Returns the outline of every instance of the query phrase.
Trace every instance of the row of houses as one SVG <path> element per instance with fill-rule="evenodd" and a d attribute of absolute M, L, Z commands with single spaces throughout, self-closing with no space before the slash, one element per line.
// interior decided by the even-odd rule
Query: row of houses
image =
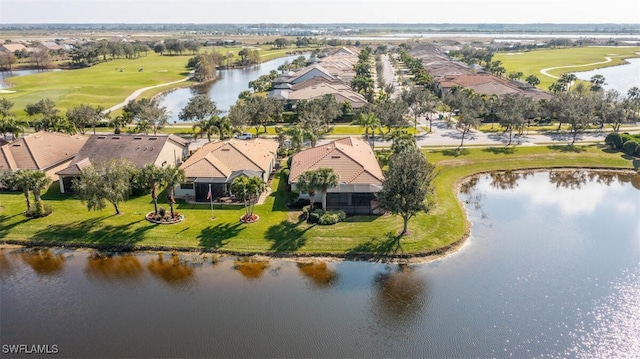
<path fill-rule="evenodd" d="M 414 57 L 422 60 L 425 70 L 434 78 L 436 89 L 440 95 L 446 94 L 454 86 L 472 89 L 478 94 L 490 96 L 493 95 L 501 96 L 512 93 L 518 93 L 530 97 L 535 100 L 546 99 L 552 98 L 551 94 L 545 91 L 538 89 L 523 81 L 514 81 L 506 79 L 490 74 L 486 73 L 482 67 L 477 65 L 471 66 L 465 64 L 461 62 L 450 59 L 446 52 L 439 48 L 433 45 L 423 45 L 412 48 L 411 53 Z"/>
<path fill-rule="evenodd" d="M 304 68 L 294 72 L 286 72 L 272 82 L 272 89 L 267 96 L 282 99 L 293 107 L 298 100 L 311 100 L 332 94 L 338 103 L 348 102 L 354 108 L 361 108 L 367 104 L 366 99 L 360 94 L 352 90 L 350 84 L 355 75 L 353 68 L 357 62 L 359 49 L 341 48 L 326 56 L 315 59 L 314 63 Z"/>
<path fill-rule="evenodd" d="M 186 181 L 176 188 L 176 197 L 192 202 L 207 202 L 209 188 L 214 198 L 231 197 L 230 186 L 234 179 L 240 176 L 258 177 L 267 182 L 278 167 L 277 150 L 279 145 L 276 141 L 265 139 L 212 141 L 188 156 L 189 142 L 175 135 L 125 135 L 119 134 L 77 135 L 71 136 L 59 133 L 39 132 L 0 146 L 0 173 L 20 169 L 31 169 L 42 170 L 53 180 L 58 182 L 61 193 L 72 193 L 72 181 L 81 175 L 82 170 L 88 166 L 115 158 L 127 158 L 139 169 L 150 163 L 159 166 L 179 166 L 185 171 Z M 294 191 L 300 175 L 307 170 L 322 168 L 332 168 L 339 177 L 339 186 L 328 190 L 327 207 L 331 210 L 341 209 L 350 214 L 373 214 L 375 210 L 375 195 L 382 186 L 383 176 L 372 149 L 365 141 L 352 137 L 347 137 L 313 148 L 304 150 L 294 155 L 290 167 L 289 184 Z M 315 201 L 320 201 L 319 194 Z"/>
<path fill-rule="evenodd" d="M 6 43 L 0 45 L 0 52 L 15 54 L 18 53 L 29 53 L 34 52 L 41 49 L 45 49 L 54 52 L 67 52 L 73 50 L 74 47 L 72 45 L 63 43 L 61 44 L 51 41 L 41 41 L 35 46 L 26 46 L 25 44 L 16 42 L 17 43 Z"/>

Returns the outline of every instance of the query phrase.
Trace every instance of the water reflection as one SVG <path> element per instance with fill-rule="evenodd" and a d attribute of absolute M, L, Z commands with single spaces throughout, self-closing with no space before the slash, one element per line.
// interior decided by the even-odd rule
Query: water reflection
<path fill-rule="evenodd" d="M 7 276 L 13 273 L 13 266 L 6 253 L 4 248 L 0 248 L 0 278 Z"/>
<path fill-rule="evenodd" d="M 558 170 L 549 172 L 549 179 L 550 183 L 555 184 L 557 188 L 580 189 L 583 185 L 587 183 L 588 177 L 586 172 L 582 170 Z M 594 175 L 594 178 L 599 178 L 599 175 Z"/>
<path fill-rule="evenodd" d="M 569 333 L 575 342 L 573 347 L 569 349 L 565 356 L 577 357 L 620 358 L 640 358 L 640 276 L 637 272 L 640 268 L 637 268 L 633 271 L 625 273 L 622 280 L 615 284 L 613 293 L 599 301 L 593 310 L 582 314 L 579 328 L 575 332 Z"/>
<path fill-rule="evenodd" d="M 144 269 L 137 256 L 128 254 L 110 255 L 95 253 L 88 257 L 87 264 L 85 272 L 89 277 L 105 281 L 137 281 L 144 275 Z"/>
<path fill-rule="evenodd" d="M 269 261 L 258 260 L 252 257 L 238 257 L 234 262 L 233 268 L 242 274 L 246 279 L 252 280 L 259 279 L 263 274 L 265 270 L 269 267 Z"/>
<path fill-rule="evenodd" d="M 517 182 L 520 178 L 521 173 L 513 171 L 507 171 L 503 172 L 495 172 L 490 174 L 491 180 L 491 186 L 497 189 L 507 190 L 508 189 L 513 189 L 517 187 Z"/>
<path fill-rule="evenodd" d="M 179 255 L 176 253 L 172 253 L 170 259 L 167 261 L 162 253 L 158 253 L 157 258 L 151 259 L 147 266 L 147 268 L 151 274 L 167 283 L 171 285 L 181 285 L 189 282 L 193 280 L 193 268 L 188 263 L 181 261 Z"/>
<path fill-rule="evenodd" d="M 385 319 L 396 322 L 406 322 L 417 316 L 424 306 L 427 300 L 427 284 L 425 276 L 417 274 L 413 267 L 403 264 L 399 264 L 396 268 L 377 274 L 374 280 L 374 286 L 375 290 L 374 299 L 374 307 L 377 313 L 382 315 Z"/>
<path fill-rule="evenodd" d="M 64 268 L 65 258 L 62 253 L 55 253 L 50 249 L 37 249 L 35 250 L 26 250 L 21 253 L 21 257 L 24 263 L 28 264 L 36 273 L 44 275 L 53 275 L 60 271 Z"/>
<path fill-rule="evenodd" d="M 316 261 L 309 263 L 297 263 L 297 266 L 300 272 L 307 278 L 308 278 L 310 283 L 317 287 L 321 288 L 325 288 L 333 286 L 337 282 L 338 276 L 337 272 L 335 270 L 328 267 L 326 262 L 322 261 Z"/>

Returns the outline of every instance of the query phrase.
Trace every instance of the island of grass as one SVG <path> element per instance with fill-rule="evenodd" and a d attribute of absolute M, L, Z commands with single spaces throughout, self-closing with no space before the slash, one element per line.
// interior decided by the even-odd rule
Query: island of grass
<path fill-rule="evenodd" d="M 330 226 L 312 225 L 299 220 L 299 211 L 291 210 L 286 206 L 287 194 L 282 174 L 276 174 L 270 184 L 273 191 L 262 205 L 255 206 L 261 221 L 249 224 L 238 221 L 245 209 L 241 206 L 214 205 L 213 214 L 208 204 L 189 204 L 178 200 L 175 209 L 186 217 L 183 222 L 168 226 L 156 225 L 144 219 L 153 206 L 148 196 L 132 198 L 121 205 L 122 215 L 114 215 L 110 211 L 89 212 L 80 200 L 59 193 L 57 184 L 53 185 L 43 197 L 44 201 L 55 209 L 54 214 L 48 217 L 30 220 L 23 215 L 25 203 L 22 193 L 0 193 L 0 237 L 5 243 L 35 245 L 91 247 L 112 250 L 167 249 L 206 251 L 234 254 L 262 254 L 280 256 L 328 256 L 348 258 L 365 258 L 422 257 L 445 252 L 462 243 L 467 236 L 470 228 L 462 205 L 457 198 L 458 185 L 466 178 L 479 173 L 502 170 L 568 168 L 636 170 L 637 163 L 618 152 L 612 152 L 596 145 L 568 146 L 495 147 L 467 149 L 457 156 L 455 150 L 426 150 L 427 158 L 436 165 L 437 175 L 433 184 L 435 201 L 431 211 L 413 218 L 409 223 L 411 234 L 399 238 L 396 234 L 402 227 L 402 219 L 396 216 L 352 216 L 343 222 Z"/>

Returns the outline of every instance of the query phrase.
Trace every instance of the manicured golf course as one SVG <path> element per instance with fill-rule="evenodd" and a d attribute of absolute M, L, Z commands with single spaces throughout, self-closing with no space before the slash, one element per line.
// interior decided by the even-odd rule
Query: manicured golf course
<path fill-rule="evenodd" d="M 53 72 L 46 72 L 30 75 L 16 77 L 9 80 L 14 86 L 7 89 L 16 93 L 1 93 L 0 97 L 4 97 L 15 103 L 13 110 L 20 117 L 25 118 L 24 108 L 27 104 L 34 103 L 46 98 L 53 100 L 63 115 L 67 109 L 82 104 L 100 105 L 104 108 L 108 108 L 123 101 L 136 90 L 147 87 L 155 86 L 180 80 L 186 78 L 189 74 L 185 66 L 192 55 L 172 56 L 162 56 L 149 51 L 147 56 L 135 59 L 118 59 L 82 69 Z M 261 59 L 265 61 L 275 58 L 285 56 L 287 52 L 296 49 L 272 50 L 267 46 L 261 50 Z M 149 97 L 172 88 L 190 85 L 194 82 L 188 81 L 156 88 L 143 93 L 141 97 Z M 213 48 L 221 53 L 231 52 L 235 54 L 242 48 Z M 208 48 L 201 51 L 213 51 Z"/>
<path fill-rule="evenodd" d="M 549 85 L 557 80 L 556 78 L 544 75 L 541 71 L 545 69 L 560 67 L 556 69 L 552 69 L 547 72 L 551 75 L 559 77 L 562 73 L 580 71 L 586 71 L 608 66 L 614 66 L 623 64 L 625 58 L 635 58 L 640 57 L 640 47 L 636 46 L 630 46 L 628 47 L 586 47 L 555 49 L 536 50 L 527 52 L 501 52 L 494 55 L 493 60 L 502 62 L 508 73 L 521 71 L 524 74 L 523 79 L 530 75 L 534 75 L 538 77 L 541 82 L 538 87 L 545 90 L 548 89 Z M 612 59 L 610 62 L 604 63 L 608 58 Z"/>

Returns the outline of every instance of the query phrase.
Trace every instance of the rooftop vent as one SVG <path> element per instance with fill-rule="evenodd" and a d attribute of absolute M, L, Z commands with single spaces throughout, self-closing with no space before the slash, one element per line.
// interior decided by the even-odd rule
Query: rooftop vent
<path fill-rule="evenodd" d="M 110 138 L 114 139 L 118 140 L 122 138 L 119 136 L 114 136 Z"/>
<path fill-rule="evenodd" d="M 149 140 L 156 140 L 159 138 L 155 137 L 150 137 Z"/>
<path fill-rule="evenodd" d="M 104 139 L 107 137 L 105 136 L 98 136 L 97 139 Z"/>
<path fill-rule="evenodd" d="M 137 140 L 142 140 L 142 137 L 135 137 L 132 139 Z"/>

